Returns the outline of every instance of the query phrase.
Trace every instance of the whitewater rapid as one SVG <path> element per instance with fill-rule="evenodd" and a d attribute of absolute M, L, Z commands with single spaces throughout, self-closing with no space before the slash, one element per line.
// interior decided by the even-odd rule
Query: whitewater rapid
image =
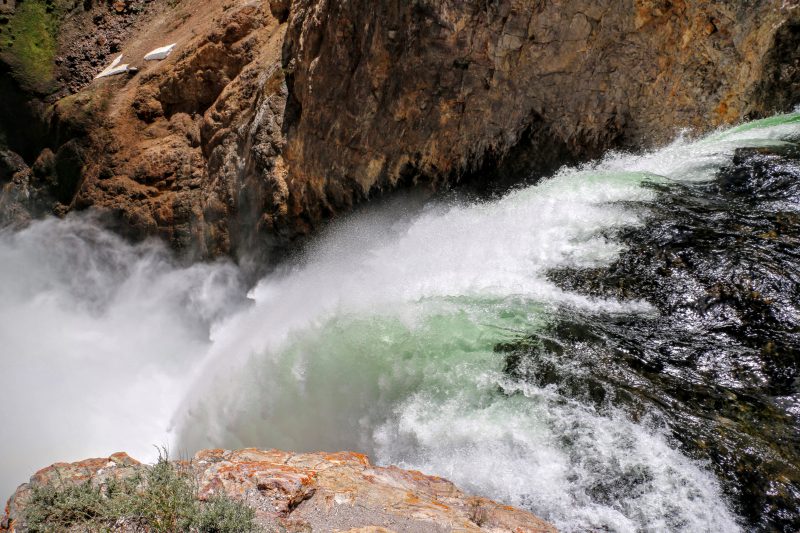
<path fill-rule="evenodd" d="M 611 154 L 595 164 L 563 169 L 551 178 L 487 202 L 452 200 L 425 203 L 406 198 L 373 208 L 333 225 L 299 256 L 248 289 L 238 268 L 229 262 L 181 266 L 157 243 L 131 245 L 101 229 L 90 215 L 40 221 L 19 232 L 0 234 L 0 359 L 4 396 L 0 409 L 4 430 L 0 445 L 0 491 L 5 496 L 36 469 L 49 463 L 124 450 L 144 460 L 154 457 L 156 445 L 167 445 L 179 456 L 209 446 L 363 451 L 382 464 L 395 464 L 446 477 L 467 490 L 528 508 L 567 532 L 602 528 L 612 531 L 662 530 L 735 531 L 740 527 L 709 467 L 685 457 L 654 418 L 634 421 L 612 408 L 600 409 L 560 395 L 555 389 L 517 381 L 504 372 L 504 360 L 494 347 L 543 330 L 560 308 L 629 314 L 655 313 L 646 303 L 595 299 L 561 290 L 546 278 L 551 268 L 608 266 L 623 248 L 611 237 L 616 229 L 641 225 L 655 193 L 643 183 L 710 179 L 738 147 L 776 144 L 799 137 L 798 115 L 790 115 L 748 124 L 692 141 L 682 139 L 646 155 Z"/>

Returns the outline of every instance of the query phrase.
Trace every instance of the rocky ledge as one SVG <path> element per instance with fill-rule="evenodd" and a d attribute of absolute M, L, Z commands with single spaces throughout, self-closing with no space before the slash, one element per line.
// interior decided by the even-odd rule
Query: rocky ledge
<path fill-rule="evenodd" d="M 293 453 L 274 450 L 245 449 L 240 451 L 206 450 L 197 453 L 191 461 L 173 462 L 196 482 L 196 498 L 203 502 L 221 495 L 246 504 L 255 511 L 254 523 L 267 531 L 309 532 L 313 531 L 386 532 L 515 532 L 519 533 L 556 532 L 555 528 L 527 512 L 482 498 L 467 495 L 447 480 L 395 467 L 379 467 L 372 465 L 364 455 L 349 452 L 333 453 Z M 36 488 L 87 484 L 100 487 L 116 480 L 131 479 L 147 467 L 122 452 L 107 458 L 90 459 L 70 464 L 58 463 L 39 471 L 10 498 L 0 525 L 0 532 L 20 532 L 30 530 L 24 519 Z M 141 531 L 140 525 L 119 520 L 112 529 L 116 531 Z"/>

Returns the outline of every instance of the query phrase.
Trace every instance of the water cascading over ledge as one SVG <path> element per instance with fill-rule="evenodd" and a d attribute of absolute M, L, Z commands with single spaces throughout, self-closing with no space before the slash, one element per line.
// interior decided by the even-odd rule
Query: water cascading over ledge
<path fill-rule="evenodd" d="M 791 109 L 798 97 L 798 11 L 795 1 L 687 2 L 357 1 L 349 2 L 216 0 L 75 2 L 24 0 L 27 12 L 47 12 L 45 60 L 35 71 L 55 74 L 52 89 L 24 87 L 13 50 L 28 18 L 8 22 L 0 39 L 4 97 L 0 109 L 0 216 L 21 224 L 0 234 L 0 355 L 7 398 L 0 412 L 12 438 L 4 438 L 0 466 L 9 486 L 49 461 L 125 450 L 142 459 L 152 455 L 151 444 L 169 443 L 181 453 L 212 445 L 362 450 L 381 464 L 393 463 L 447 476 L 466 488 L 536 512 L 566 530 L 797 530 L 798 526 L 797 323 L 796 115 L 781 116 L 698 138 L 722 125 Z M 414 195 L 465 181 L 480 187 L 501 182 L 505 195 L 477 201 L 459 195 L 432 201 Z M 118 52 L 130 57 L 140 74 L 87 83 Z M 181 43 L 167 61 L 144 64 L 142 55 L 158 41 Z M 402 188 L 412 192 L 345 219 L 354 206 Z M 253 265 L 277 267 L 253 287 Z M 189 264 L 186 259 L 230 256 L 239 261 Z M 692 131 L 666 147 L 681 128 Z"/>
<path fill-rule="evenodd" d="M 786 115 L 715 133 L 695 141 L 679 139 L 663 149 L 636 156 L 611 153 L 593 165 L 564 169 L 539 184 L 513 190 L 498 199 L 424 202 L 409 197 L 359 214 L 329 229 L 298 257 L 248 290 L 235 267 L 227 263 L 180 266 L 159 245 L 129 245 L 82 217 L 46 221 L 1 238 L 0 255 L 4 282 L 0 309 L 8 401 L 1 415 L 16 438 L 4 440 L 3 469 L 20 478 L 58 453 L 77 458 L 123 448 L 144 459 L 152 442 L 164 442 L 187 454 L 205 446 L 363 450 L 380 464 L 396 464 L 449 478 L 465 489 L 528 509 L 565 531 L 666 529 L 699 531 L 792 530 L 798 522 L 796 343 L 796 239 L 796 146 L 800 138 L 798 115 Z M 736 256 L 760 257 L 755 269 Z M 711 274 L 722 284 L 707 285 Z"/>

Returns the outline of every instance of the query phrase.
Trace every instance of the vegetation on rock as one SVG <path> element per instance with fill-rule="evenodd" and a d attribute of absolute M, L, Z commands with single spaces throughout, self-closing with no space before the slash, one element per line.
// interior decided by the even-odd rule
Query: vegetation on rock
<path fill-rule="evenodd" d="M 7 63 L 13 66 L 17 80 L 28 89 L 40 93 L 50 92 L 54 83 L 54 60 L 57 48 L 57 37 L 62 17 L 74 7 L 74 1 L 43 0 L 26 0 L 18 3 L 15 13 L 7 17 L 5 25 L 0 33 L 0 52 Z"/>
<path fill-rule="evenodd" d="M 215 496 L 205 502 L 198 501 L 196 482 L 188 469 L 183 469 L 162 456 L 154 466 L 148 467 L 125 479 L 110 479 L 101 485 L 88 481 L 80 484 L 46 485 L 34 487 L 24 515 L 29 532 L 53 532 L 71 530 L 77 528 L 83 531 L 107 531 L 126 526 L 146 531 L 163 532 L 189 531 L 203 533 L 233 533 L 257 531 L 254 510 L 243 503 L 222 495 Z"/>
<path fill-rule="evenodd" d="M 529 512 L 479 497 L 469 496 L 447 480 L 415 471 L 371 465 L 365 456 L 353 452 L 299 454 L 251 448 L 236 451 L 217 449 L 201 450 L 189 461 L 168 462 L 164 457 L 150 468 L 123 453 L 71 463 L 57 463 L 37 472 L 12 495 L 0 520 L 0 533 L 81 531 L 221 533 L 263 531 L 461 531 L 465 532 L 514 531 L 529 533 L 555 533 L 555 528 Z"/>

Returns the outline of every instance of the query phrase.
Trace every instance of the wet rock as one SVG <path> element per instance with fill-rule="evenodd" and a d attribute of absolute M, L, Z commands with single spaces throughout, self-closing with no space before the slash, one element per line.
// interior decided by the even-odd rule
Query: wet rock
<path fill-rule="evenodd" d="M 719 170 L 713 181 L 652 186 L 658 199 L 650 206 L 645 227 L 621 230 L 618 236 L 626 250 L 608 268 L 562 269 L 548 274 L 563 289 L 598 296 L 648 301 L 659 313 L 652 317 L 621 317 L 581 314 L 566 310 L 558 315 L 544 335 L 497 349 L 507 357 L 505 371 L 515 378 L 555 387 L 560 393 L 601 408 L 622 408 L 635 417 L 658 414 L 689 455 L 710 463 L 750 531 L 796 531 L 800 526 L 800 431 L 796 407 L 800 393 L 800 254 L 800 146 L 789 142 L 779 146 L 738 149 L 729 164 Z"/>
<path fill-rule="evenodd" d="M 27 167 L 23 158 L 18 154 L 10 150 L 0 150 L 0 183 L 9 181 L 13 175 Z"/>
<path fill-rule="evenodd" d="M 470 532 L 489 531 L 493 532 L 548 533 L 557 531 L 552 526 L 528 513 L 484 498 L 467 496 L 447 480 L 393 467 L 378 467 L 371 465 L 365 456 L 349 452 L 296 454 L 274 450 L 245 449 L 237 451 L 209 450 L 199 451 L 190 462 L 183 464 L 196 476 L 199 500 L 205 500 L 222 493 L 246 503 L 255 510 L 257 522 L 266 530 L 313 531 L 352 531 L 428 533 L 457 531 Z M 75 484 L 89 481 L 98 485 L 109 479 L 121 479 L 133 475 L 144 467 L 124 454 L 117 454 L 106 459 L 92 459 L 70 464 L 59 463 L 37 472 L 28 484 L 22 485 L 10 499 L 0 528 L 2 532 L 26 532 L 24 519 L 26 503 L 34 486 L 57 483 Z"/>

